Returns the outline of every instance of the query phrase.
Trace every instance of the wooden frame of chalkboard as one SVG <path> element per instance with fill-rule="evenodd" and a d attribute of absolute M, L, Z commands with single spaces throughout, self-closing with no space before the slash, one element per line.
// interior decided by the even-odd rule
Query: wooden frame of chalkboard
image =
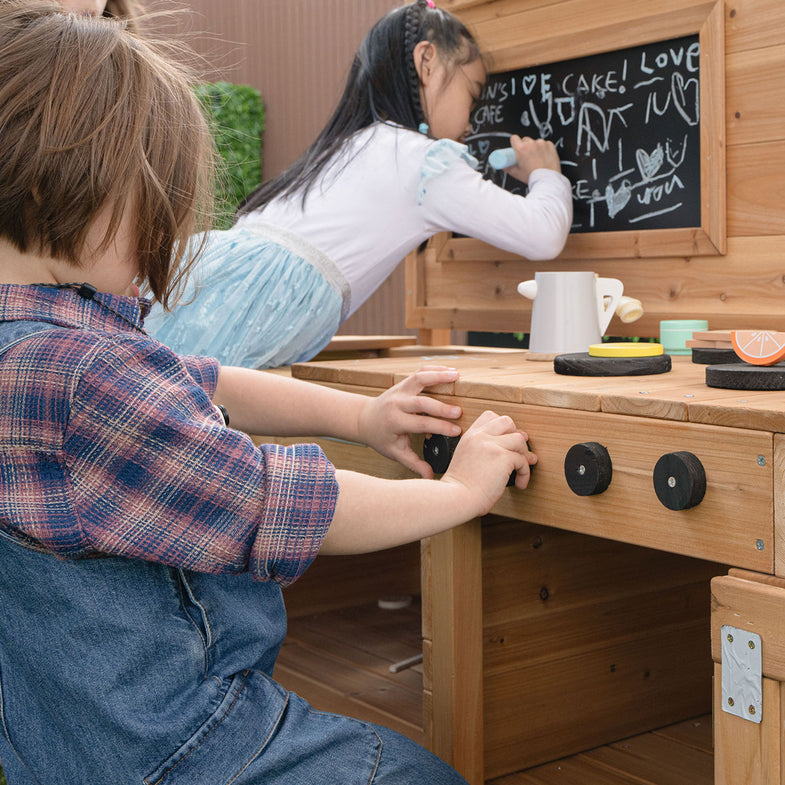
<path fill-rule="evenodd" d="M 721 255 L 726 253 L 725 130 L 724 125 L 725 95 L 724 66 L 724 3 L 713 1 L 669 12 L 659 11 L 634 28 L 611 23 L 588 30 L 585 36 L 571 36 L 566 40 L 558 34 L 493 49 L 491 54 L 493 73 L 500 73 L 576 59 L 697 35 L 700 45 L 699 65 L 700 145 L 700 225 L 686 227 L 584 232 L 571 234 L 560 259 L 627 259 L 674 256 Z M 499 258 L 500 251 L 476 239 L 447 236 L 431 242 L 440 262 L 455 259 L 491 260 Z"/>

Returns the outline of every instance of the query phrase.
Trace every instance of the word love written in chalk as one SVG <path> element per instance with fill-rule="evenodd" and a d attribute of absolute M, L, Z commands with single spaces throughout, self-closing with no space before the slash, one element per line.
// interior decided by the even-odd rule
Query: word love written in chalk
<path fill-rule="evenodd" d="M 560 155 L 563 173 L 572 181 L 574 202 L 574 232 L 589 232 L 700 226 L 700 164 L 699 41 L 696 35 L 572 60 L 490 75 L 472 119 L 472 130 L 466 140 L 472 154 L 479 159 L 487 178 L 516 193 L 526 193 L 526 186 L 505 172 L 495 170 L 487 163 L 491 151 L 508 147 L 510 134 L 553 140 Z"/>

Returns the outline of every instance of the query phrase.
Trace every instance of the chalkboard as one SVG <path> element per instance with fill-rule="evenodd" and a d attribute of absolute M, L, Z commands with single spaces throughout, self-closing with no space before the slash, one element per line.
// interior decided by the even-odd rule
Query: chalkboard
<path fill-rule="evenodd" d="M 485 176 L 514 193 L 526 193 L 525 185 L 502 171 L 493 170 L 486 161 L 494 149 L 508 147 L 510 134 L 551 139 L 559 151 L 563 171 L 573 185 L 574 211 L 573 233 L 701 227 L 701 172 L 699 84 L 700 37 L 696 34 L 626 49 L 490 75 L 473 115 L 471 131 L 465 140 L 473 154 L 480 160 Z"/>

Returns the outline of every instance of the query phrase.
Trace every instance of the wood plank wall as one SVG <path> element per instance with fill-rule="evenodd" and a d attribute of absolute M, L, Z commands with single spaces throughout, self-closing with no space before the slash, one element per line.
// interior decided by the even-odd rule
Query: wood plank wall
<path fill-rule="evenodd" d="M 516 293 L 516 284 L 542 270 L 587 269 L 624 281 L 626 293 L 642 300 L 646 314 L 642 320 L 625 326 L 614 317 L 608 334 L 657 336 L 659 319 L 707 318 L 711 329 L 754 328 L 785 330 L 785 4 L 780 0 L 717 0 L 724 13 L 725 43 L 725 120 L 728 253 L 724 256 L 661 256 L 644 259 L 574 259 L 537 264 L 492 249 L 465 258 L 441 252 L 438 241 L 418 257 L 410 257 L 410 288 L 419 286 L 417 299 L 408 304 L 408 325 L 425 328 L 459 328 L 481 330 L 527 331 L 531 304 Z M 482 47 L 503 64 L 514 47 L 536 46 L 557 35 L 568 52 L 574 42 L 596 34 L 596 29 L 613 21 L 617 31 L 637 30 L 656 14 L 660 25 L 664 16 L 708 5 L 704 0 L 667 0 L 654 5 L 648 0 L 523 0 L 440 0 L 440 5 L 456 12 L 475 33 Z"/>
<path fill-rule="evenodd" d="M 206 60 L 205 78 L 249 84 L 260 90 L 266 107 L 266 125 L 264 139 L 263 178 L 269 179 L 282 171 L 300 155 L 318 134 L 338 101 L 354 54 L 362 38 L 379 17 L 402 2 L 398 0 L 189 0 L 152 0 L 145 5 L 152 9 L 177 10 L 178 33 Z M 342 326 L 339 334 L 410 334 L 416 331 L 405 327 L 404 288 L 404 270 L 402 264 L 375 295 Z"/>

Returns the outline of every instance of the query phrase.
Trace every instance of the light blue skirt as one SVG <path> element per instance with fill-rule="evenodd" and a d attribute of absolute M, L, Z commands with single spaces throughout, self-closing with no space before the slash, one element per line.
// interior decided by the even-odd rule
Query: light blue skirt
<path fill-rule="evenodd" d="M 179 305 L 167 314 L 157 302 L 144 322 L 150 334 L 179 354 L 194 354 L 216 357 L 221 364 L 257 368 L 275 367 L 311 359 L 327 345 L 348 313 L 350 300 L 348 284 L 330 259 L 295 235 L 273 227 L 265 227 L 259 230 L 237 229 L 210 232 L 202 255 L 194 268 Z"/>

